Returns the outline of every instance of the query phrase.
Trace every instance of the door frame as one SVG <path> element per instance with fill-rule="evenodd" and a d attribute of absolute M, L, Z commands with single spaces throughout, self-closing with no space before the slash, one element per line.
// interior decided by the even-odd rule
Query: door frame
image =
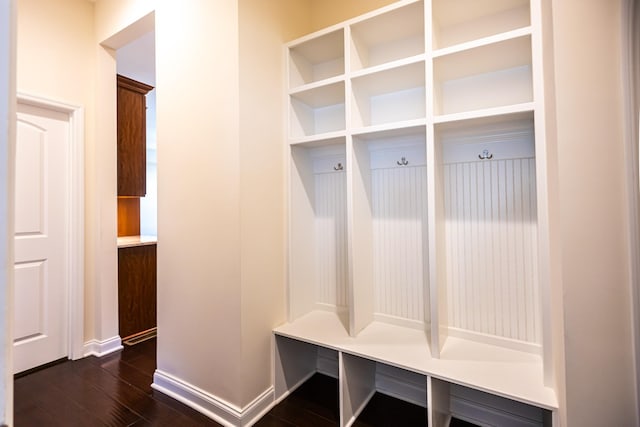
<path fill-rule="evenodd" d="M 17 105 L 28 105 L 62 113 L 68 116 L 69 130 L 69 148 L 67 158 L 71 173 L 65 183 L 65 191 L 68 198 L 67 202 L 65 219 L 66 225 L 65 246 L 66 250 L 65 267 L 65 275 L 68 279 L 67 293 L 68 347 L 68 356 L 72 361 L 83 357 L 84 335 L 84 237 L 85 209 L 84 196 L 84 108 L 79 106 L 21 92 L 17 92 Z"/>
<path fill-rule="evenodd" d="M 631 315 L 632 320 L 631 329 L 633 341 L 635 372 L 635 386 L 636 402 L 640 396 L 640 223 L 640 105 L 640 57 L 637 53 L 640 42 L 640 0 L 624 0 L 621 8 L 622 72 L 622 77 L 624 108 L 624 135 L 628 205 L 629 239 L 629 271 L 631 286 Z M 635 407 L 637 415 L 640 420 L 640 404 Z"/>
<path fill-rule="evenodd" d="M 13 425 L 13 278 L 14 262 L 13 247 L 14 231 L 13 219 L 14 215 L 13 200 L 14 187 L 13 168 L 15 153 L 16 61 L 16 0 L 0 1 L 0 92 L 7 95 L 0 98 L 0 368 L 0 392 L 0 424 Z"/>

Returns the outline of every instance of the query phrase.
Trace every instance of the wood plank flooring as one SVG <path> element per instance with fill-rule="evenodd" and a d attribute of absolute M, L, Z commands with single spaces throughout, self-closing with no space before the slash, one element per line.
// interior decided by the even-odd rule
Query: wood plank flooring
<path fill-rule="evenodd" d="M 151 339 L 102 358 L 90 357 L 76 361 L 66 361 L 16 378 L 14 382 L 15 392 L 14 427 L 129 426 L 170 426 L 174 427 L 205 426 L 221 426 L 219 424 L 181 403 L 151 388 L 152 378 L 156 365 L 156 339 Z M 256 423 L 256 427 L 312 427 L 337 426 L 339 421 L 337 380 L 320 374 L 316 374 Z M 407 427 L 427 425 L 426 409 L 376 393 L 353 427 Z M 464 427 L 473 425 L 455 419 L 450 426 Z"/>
<path fill-rule="evenodd" d="M 255 424 L 256 427 L 290 427 L 294 426 L 333 427 L 339 425 L 338 386 L 337 379 L 319 374 L 315 374 L 296 390 Z M 352 427 L 427 427 L 427 413 L 425 408 L 376 392 L 363 411 L 354 423 Z M 474 424 L 452 418 L 450 427 L 474 427 Z"/>
<path fill-rule="evenodd" d="M 15 427 L 98 426 L 221 426 L 209 418 L 169 397 L 151 389 L 152 376 L 156 366 L 156 339 L 151 339 L 102 358 L 90 357 L 76 361 L 68 361 L 19 377 L 14 381 L 15 395 L 14 413 Z"/>

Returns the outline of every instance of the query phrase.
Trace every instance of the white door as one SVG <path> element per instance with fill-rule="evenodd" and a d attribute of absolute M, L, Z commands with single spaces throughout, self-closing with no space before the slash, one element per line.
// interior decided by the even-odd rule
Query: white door
<path fill-rule="evenodd" d="M 67 356 L 69 351 L 68 340 L 68 299 L 69 283 L 67 231 L 69 226 L 67 220 L 69 165 L 67 160 L 70 141 L 69 115 L 63 113 L 18 103 L 18 114 L 16 154 L 15 272 L 14 374 Z"/>

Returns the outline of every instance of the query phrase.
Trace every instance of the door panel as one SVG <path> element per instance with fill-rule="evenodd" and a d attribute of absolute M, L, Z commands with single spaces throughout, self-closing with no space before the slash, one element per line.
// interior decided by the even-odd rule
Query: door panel
<path fill-rule="evenodd" d="M 68 115 L 38 107 L 18 104 L 17 142 L 16 146 L 15 259 L 14 372 L 19 372 L 68 356 L 68 285 L 69 281 L 66 209 L 69 198 L 67 192 L 69 176 L 68 152 L 70 140 Z"/>
<path fill-rule="evenodd" d="M 20 197 L 16 197 L 15 231 L 17 236 L 32 235 L 41 235 L 45 233 L 44 227 L 45 221 L 44 215 L 45 209 L 44 193 L 46 184 L 45 179 L 44 161 L 47 136 L 46 129 L 42 129 L 24 120 L 18 120 L 18 136 L 19 140 L 18 155 L 19 167 L 16 168 L 16 193 Z"/>
<path fill-rule="evenodd" d="M 16 310 L 15 315 L 14 334 L 18 341 L 38 336 L 44 329 L 43 313 L 44 305 L 44 296 L 46 285 L 46 261 L 41 261 L 18 263 L 15 266 L 15 300 L 19 307 L 31 307 L 33 310 Z"/>

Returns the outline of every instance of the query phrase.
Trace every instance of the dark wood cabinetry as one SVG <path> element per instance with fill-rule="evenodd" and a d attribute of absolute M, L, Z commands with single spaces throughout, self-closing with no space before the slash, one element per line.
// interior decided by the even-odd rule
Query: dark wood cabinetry
<path fill-rule="evenodd" d="M 146 95 L 153 87 L 118 74 L 117 79 L 117 135 L 118 165 L 117 169 L 118 175 L 118 196 L 144 197 L 146 193 Z"/>
<path fill-rule="evenodd" d="M 118 276 L 119 334 L 122 339 L 156 327 L 156 280 L 157 276 L 156 251 L 157 246 L 153 244 L 141 246 L 122 247 L 118 249 Z"/>

